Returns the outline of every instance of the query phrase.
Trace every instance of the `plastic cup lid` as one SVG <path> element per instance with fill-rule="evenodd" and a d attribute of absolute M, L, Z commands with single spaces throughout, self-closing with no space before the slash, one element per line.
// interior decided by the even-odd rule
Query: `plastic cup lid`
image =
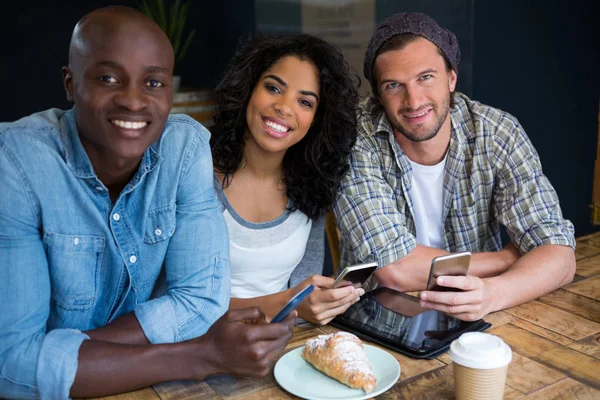
<path fill-rule="evenodd" d="M 499 337 L 489 334 L 478 332 L 470 332 L 462 335 L 457 339 L 453 341 L 450 347 L 450 356 L 453 362 L 469 368 L 482 369 L 493 369 L 503 367 L 512 361 L 512 352 L 509 346 Z"/>

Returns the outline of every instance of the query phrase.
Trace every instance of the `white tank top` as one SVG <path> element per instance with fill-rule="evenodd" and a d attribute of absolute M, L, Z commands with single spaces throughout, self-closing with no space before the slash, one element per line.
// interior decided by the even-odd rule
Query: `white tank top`
<path fill-rule="evenodd" d="M 447 156 L 441 162 L 432 166 L 425 166 L 414 162 L 409 159 L 412 169 L 412 181 L 411 188 L 409 192 L 413 205 L 415 223 L 417 235 L 416 240 L 418 244 L 425 246 L 441 249 L 443 248 L 443 241 L 444 225 L 442 220 L 443 198 L 443 187 L 445 166 Z"/>

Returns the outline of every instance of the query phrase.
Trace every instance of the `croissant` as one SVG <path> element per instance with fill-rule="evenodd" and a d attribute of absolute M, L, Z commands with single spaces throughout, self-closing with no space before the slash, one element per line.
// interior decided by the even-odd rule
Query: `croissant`
<path fill-rule="evenodd" d="M 372 391 L 376 384 L 376 379 L 368 360 L 361 341 L 358 337 L 350 333 L 344 332 L 338 332 L 333 334 L 321 335 L 307 341 L 302 353 L 302 357 L 320 371 L 346 385 L 352 388 L 361 389 L 368 393 Z"/>

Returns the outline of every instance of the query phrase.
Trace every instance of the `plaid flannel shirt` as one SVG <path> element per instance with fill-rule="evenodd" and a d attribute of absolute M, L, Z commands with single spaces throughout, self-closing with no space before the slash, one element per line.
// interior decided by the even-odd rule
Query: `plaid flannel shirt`
<path fill-rule="evenodd" d="M 455 93 L 455 105 L 451 110 L 451 138 L 447 158 L 443 187 L 443 211 L 444 235 L 442 239 L 444 250 L 452 252 L 469 251 L 474 252 L 497 251 L 501 249 L 500 224 L 506 227 L 511 240 L 523 254 L 538 246 L 553 244 L 575 247 L 574 228 L 571 222 L 563 218 L 556 192 L 542 171 L 538 154 L 516 118 L 502 111 L 471 100 L 463 94 Z M 381 268 L 405 256 L 416 247 L 416 233 L 413 204 L 409 195 L 412 178 L 412 170 L 407 157 L 395 139 L 390 123 L 383 110 L 376 115 L 370 115 L 368 102 L 362 102 L 358 129 L 358 139 L 350 158 L 350 169 L 343 180 L 334 205 L 334 210 L 340 230 L 341 265 L 348 265 L 375 260 Z"/>

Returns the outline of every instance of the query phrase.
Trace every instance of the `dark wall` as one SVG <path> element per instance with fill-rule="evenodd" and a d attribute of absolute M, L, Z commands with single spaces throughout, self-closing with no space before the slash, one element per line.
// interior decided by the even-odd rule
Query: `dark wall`
<path fill-rule="evenodd" d="M 98 0 L 49 2 L 39 1 L 3 2 L 0 6 L 0 14 L 3 18 L 0 27 L 0 66 L 3 78 L 3 96 L 0 109 L 0 121 L 11 121 L 40 110 L 53 107 L 64 108 L 70 107 L 65 97 L 61 79 L 61 67 L 67 63 L 69 42 L 73 27 L 82 16 L 95 9 L 108 5 L 136 5 L 135 1 L 105 1 Z M 178 68 L 182 76 L 182 84 L 197 87 L 213 87 L 217 84 L 228 60 L 234 52 L 238 38 L 254 30 L 254 1 L 234 0 L 193 0 L 191 11 L 188 17 L 188 25 L 197 29 L 196 36 L 190 47 L 187 57 Z"/>
<path fill-rule="evenodd" d="M 594 162 L 596 155 L 600 85 L 600 34 L 598 28 L 598 1 L 504 0 L 500 1 L 475 1 L 475 13 L 473 63 L 473 99 L 500 108 L 517 117 L 532 141 L 541 158 L 544 172 L 558 192 L 564 216 L 574 222 L 577 237 L 595 231 L 590 221 Z"/>

